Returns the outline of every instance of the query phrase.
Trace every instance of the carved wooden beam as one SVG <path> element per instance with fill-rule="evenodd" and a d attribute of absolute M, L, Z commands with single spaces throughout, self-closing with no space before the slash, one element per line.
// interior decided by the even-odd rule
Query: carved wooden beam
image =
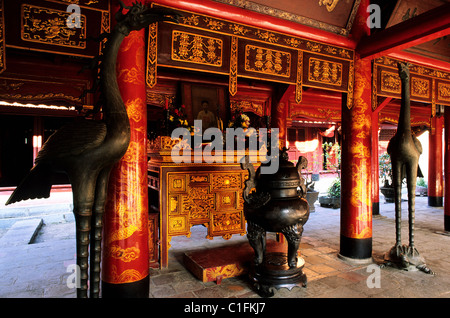
<path fill-rule="evenodd" d="M 392 53 L 398 52 L 404 49 L 450 34 L 450 3 L 441 6 L 424 13 L 367 37 L 363 38 L 357 46 L 356 51 L 360 54 L 361 58 L 368 58 L 372 59 Z"/>
<path fill-rule="evenodd" d="M 152 2 L 156 4 L 166 5 L 171 7 L 208 15 L 240 23 L 245 22 L 245 24 L 260 28 L 288 34 L 311 39 L 321 42 L 340 46 L 351 49 L 356 48 L 356 43 L 354 39 L 297 23 L 261 14 L 230 5 L 225 4 L 212 1 L 196 0 L 181 0 L 177 1 L 169 0 L 153 0 Z"/>

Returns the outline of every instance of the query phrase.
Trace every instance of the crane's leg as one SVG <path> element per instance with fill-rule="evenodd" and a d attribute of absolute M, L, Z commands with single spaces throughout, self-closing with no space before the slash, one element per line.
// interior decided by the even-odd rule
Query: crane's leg
<path fill-rule="evenodd" d="M 415 194 L 417 178 L 418 160 L 416 160 L 406 166 L 407 178 L 408 200 L 408 204 L 409 238 L 409 247 L 412 252 L 414 252 L 414 234 L 415 212 Z"/>
<path fill-rule="evenodd" d="M 392 165 L 393 179 L 394 193 L 395 211 L 396 233 L 396 241 L 395 245 L 397 249 L 401 246 L 401 199 L 402 177 L 402 163 L 395 160 L 390 161 Z"/>
<path fill-rule="evenodd" d="M 96 190 L 94 208 L 91 226 L 90 256 L 90 298 L 98 298 L 100 290 L 100 275 L 101 253 L 102 232 L 103 226 L 103 217 L 105 208 L 109 178 L 111 167 L 109 167 L 102 170 L 98 176 Z"/>
<path fill-rule="evenodd" d="M 86 173 L 78 173 L 72 175 L 71 179 L 73 195 L 73 209 L 76 225 L 76 244 L 77 264 L 79 269 L 80 281 L 80 285 L 77 289 L 77 298 L 87 298 L 88 280 L 88 260 L 91 223 L 92 209 L 94 200 L 95 186 L 95 180 L 97 175 L 93 176 L 86 176 Z"/>

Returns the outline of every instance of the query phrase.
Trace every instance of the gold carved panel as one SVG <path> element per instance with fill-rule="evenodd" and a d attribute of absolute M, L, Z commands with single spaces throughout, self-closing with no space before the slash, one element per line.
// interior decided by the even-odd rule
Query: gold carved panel
<path fill-rule="evenodd" d="M 189 214 L 190 219 L 192 223 L 202 223 L 202 221 L 199 222 L 199 220 L 209 219 L 210 211 L 214 210 L 214 195 L 209 192 L 209 187 L 201 186 L 194 186 L 190 185 L 188 189 L 188 193 L 182 196 L 182 212 Z"/>
<path fill-rule="evenodd" d="M 415 77 L 411 76 L 411 96 L 412 96 L 429 99 L 430 98 L 431 86 L 430 79 Z"/>
<path fill-rule="evenodd" d="M 236 210 L 237 208 L 237 193 L 235 192 L 223 191 L 225 192 L 221 192 L 217 193 L 216 202 L 217 210 L 222 211 L 232 210 Z"/>
<path fill-rule="evenodd" d="M 291 73 L 291 55 L 289 52 L 285 52 L 277 50 L 254 46 L 254 45 L 247 44 L 245 47 L 245 71 L 255 72 L 259 73 L 285 77 L 289 78 Z"/>
<path fill-rule="evenodd" d="M 231 237 L 232 234 L 240 233 L 244 233 L 245 229 L 245 223 L 243 215 L 243 202 L 242 195 L 243 181 L 244 172 L 226 171 L 221 172 L 211 171 L 198 171 L 182 173 L 178 172 L 169 173 L 167 179 L 168 183 L 168 189 L 166 207 L 168 218 L 168 236 L 189 235 L 191 225 L 202 224 L 207 225 L 208 229 L 208 239 L 216 236 Z"/>
<path fill-rule="evenodd" d="M 226 174 L 218 173 L 212 175 L 212 188 L 216 190 L 233 189 L 240 189 L 242 186 L 242 181 L 241 174 Z"/>
<path fill-rule="evenodd" d="M 381 72 L 381 76 L 380 87 L 382 91 L 398 94 L 402 93 L 401 92 L 401 81 L 397 73 L 385 71 L 386 70 L 382 70 Z"/>
<path fill-rule="evenodd" d="M 23 4 L 21 8 L 21 39 L 25 41 L 41 43 L 80 49 L 86 49 L 86 41 L 84 40 L 86 37 L 86 16 L 82 15 L 80 19 L 81 28 L 73 28 L 71 29 L 66 26 L 66 21 L 70 14 L 70 13 L 54 9 L 40 7 L 27 4 Z"/>
<path fill-rule="evenodd" d="M 308 72 L 308 81 L 329 85 L 342 86 L 343 69 L 343 65 L 340 63 L 324 60 L 317 58 L 312 57 L 309 59 Z"/>
<path fill-rule="evenodd" d="M 174 215 L 179 214 L 180 209 L 179 206 L 179 197 L 177 196 L 170 196 L 169 198 L 169 202 L 168 209 L 169 215 Z"/>
<path fill-rule="evenodd" d="M 183 216 L 170 217 L 168 223 L 168 229 L 169 235 L 173 236 L 174 235 L 185 235 L 189 233 L 189 228 L 187 216 L 181 215 Z"/>
<path fill-rule="evenodd" d="M 186 179 L 185 175 L 169 175 L 169 185 L 168 183 L 170 193 L 174 193 L 185 192 L 186 190 Z"/>
<path fill-rule="evenodd" d="M 177 30 L 172 30 L 172 46 L 171 59 L 176 61 L 200 64 L 211 66 L 222 67 L 223 46 L 223 42 L 221 39 Z"/>
<path fill-rule="evenodd" d="M 231 235 L 226 233 L 235 232 L 243 229 L 243 224 L 244 224 L 243 220 L 242 213 L 238 212 L 232 213 L 225 213 L 217 214 L 213 216 L 212 227 L 212 231 L 219 233 L 224 233 L 225 239 L 231 237 Z"/>
<path fill-rule="evenodd" d="M 450 83 L 442 82 L 438 82 L 437 85 L 437 100 L 439 101 L 443 101 L 450 102 Z"/>

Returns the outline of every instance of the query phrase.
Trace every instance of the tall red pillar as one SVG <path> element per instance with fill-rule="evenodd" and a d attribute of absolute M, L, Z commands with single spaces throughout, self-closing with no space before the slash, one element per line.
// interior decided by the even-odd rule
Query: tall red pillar
<path fill-rule="evenodd" d="M 340 246 L 339 257 L 358 263 L 371 261 L 372 249 L 372 168 L 371 161 L 372 151 L 371 147 L 372 131 L 372 112 L 371 101 L 372 73 L 371 61 L 362 59 L 356 53 L 354 64 L 354 78 L 353 103 L 348 106 L 346 98 L 343 98 L 342 107 L 342 142 L 341 165 L 341 213 Z M 362 0 L 360 4 L 352 33 L 358 39 L 364 35 L 368 35 L 370 31 L 366 23 L 367 15 L 367 6 L 371 3 L 367 0 Z"/>
<path fill-rule="evenodd" d="M 380 209 L 380 198 L 379 191 L 380 193 L 379 180 L 379 157 L 378 153 L 379 143 L 379 136 L 378 132 L 379 128 L 378 117 L 379 112 L 374 111 L 372 115 L 372 129 L 371 127 L 372 135 L 372 147 L 371 145 L 372 153 L 371 159 L 372 171 L 372 215 L 379 215 Z"/>
<path fill-rule="evenodd" d="M 104 222 L 104 233 L 102 267 L 102 297 L 129 297 L 136 298 L 149 296 L 149 263 L 148 240 L 148 195 L 146 138 L 147 134 L 146 90 L 145 81 L 145 29 L 138 31 L 133 31 L 124 40 L 119 51 L 117 62 L 117 78 L 122 97 L 128 112 L 131 134 L 129 147 L 123 158 L 116 164 L 111 173 Z M 113 6 L 111 12 L 113 17 L 119 8 Z M 126 0 L 124 5 L 132 5 L 132 0 Z"/>
<path fill-rule="evenodd" d="M 450 233 L 450 112 L 448 106 L 445 110 L 444 116 L 445 134 L 444 138 L 445 142 L 445 146 L 444 171 L 445 171 L 444 175 L 445 181 L 444 179 L 445 185 L 444 200 L 444 230 Z"/>
<path fill-rule="evenodd" d="M 429 136 L 429 147 L 428 170 L 428 205 L 434 207 L 443 207 L 443 193 L 444 189 L 443 182 L 442 143 L 442 137 L 444 118 L 435 116 L 431 120 L 431 130 Z"/>
<path fill-rule="evenodd" d="M 371 119 L 372 115 L 371 104 L 371 60 L 362 60 L 356 57 L 355 64 L 354 105 L 350 110 L 344 100 L 342 108 L 342 134 L 341 181 L 341 224 L 340 247 L 340 256 L 346 258 L 357 260 L 370 260 L 372 252 L 372 206 L 371 169 Z"/>

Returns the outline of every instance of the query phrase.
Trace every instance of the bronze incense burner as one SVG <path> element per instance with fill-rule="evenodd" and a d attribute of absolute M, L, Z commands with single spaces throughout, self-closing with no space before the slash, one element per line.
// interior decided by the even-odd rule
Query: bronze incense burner
<path fill-rule="evenodd" d="M 309 218 L 309 207 L 306 198 L 306 190 L 305 181 L 301 174 L 301 169 L 307 168 L 307 159 L 300 156 L 296 166 L 288 160 L 287 148 L 282 150 L 279 159 L 279 170 L 273 174 L 261 174 L 261 167 L 256 171 L 247 156 L 241 165 L 241 169 L 247 169 L 249 173 L 249 178 L 246 182 L 243 194 L 244 200 L 244 214 L 248 223 L 247 232 L 247 237 L 255 253 L 254 265 L 250 272 L 250 277 L 260 294 L 264 296 L 272 296 L 275 289 L 283 287 L 290 289 L 299 285 L 306 286 L 306 276 L 302 271 L 305 261 L 297 256 L 297 251 L 300 243 L 304 225 Z M 288 247 L 288 253 L 266 253 L 266 231 L 282 233 L 286 239 Z"/>

